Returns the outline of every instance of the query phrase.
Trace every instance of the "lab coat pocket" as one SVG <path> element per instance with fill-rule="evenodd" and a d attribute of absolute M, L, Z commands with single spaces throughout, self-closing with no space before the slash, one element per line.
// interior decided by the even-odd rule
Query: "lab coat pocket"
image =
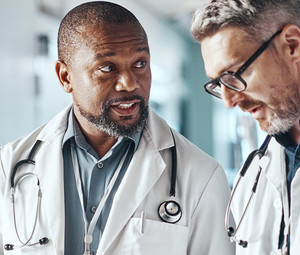
<path fill-rule="evenodd" d="M 146 219 L 144 221 L 140 218 L 132 218 L 128 223 L 126 227 L 123 241 L 122 254 L 125 255 L 163 255 L 167 254 L 178 255 L 183 255 L 187 253 L 187 248 L 189 228 L 185 226 L 174 224 L 167 223 Z"/>

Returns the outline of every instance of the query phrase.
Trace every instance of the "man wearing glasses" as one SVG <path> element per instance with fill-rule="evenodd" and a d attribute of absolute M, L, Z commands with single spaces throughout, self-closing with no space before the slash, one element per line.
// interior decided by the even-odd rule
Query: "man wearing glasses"
<path fill-rule="evenodd" d="M 204 85 L 205 90 L 210 94 L 222 100 L 228 108 L 239 107 L 242 111 L 249 112 L 258 122 L 262 130 L 266 131 L 272 138 L 263 157 L 255 157 L 243 179 L 241 180 L 233 198 L 231 207 L 237 227 L 234 233 L 229 232 L 230 239 L 242 245 L 237 245 L 237 254 L 261 255 L 268 254 L 300 254 L 300 171 L 297 171 L 300 165 L 300 123 L 300 1 L 292 0 L 283 1 L 279 0 L 211 0 L 204 9 L 196 12 L 192 24 L 191 31 L 194 37 L 200 42 L 206 73 L 212 79 Z M 256 191 L 250 200 L 254 182 Z"/>

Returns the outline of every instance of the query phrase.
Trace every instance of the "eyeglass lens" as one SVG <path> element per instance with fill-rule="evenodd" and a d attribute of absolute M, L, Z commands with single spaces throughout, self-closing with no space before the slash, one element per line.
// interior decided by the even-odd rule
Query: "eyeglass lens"
<path fill-rule="evenodd" d="M 233 90 L 238 91 L 242 91 L 245 89 L 246 85 L 237 77 L 232 73 L 226 73 L 221 76 L 220 76 L 218 80 L 214 80 L 206 84 L 205 87 L 206 91 L 215 96 L 219 98 L 222 98 L 222 92 L 220 84 L 221 83 L 227 87 Z"/>
<path fill-rule="evenodd" d="M 229 73 L 222 75 L 220 79 L 220 82 L 225 85 L 225 86 L 229 88 L 237 91 L 241 91 L 245 89 L 245 85 L 238 77 L 233 74 Z"/>

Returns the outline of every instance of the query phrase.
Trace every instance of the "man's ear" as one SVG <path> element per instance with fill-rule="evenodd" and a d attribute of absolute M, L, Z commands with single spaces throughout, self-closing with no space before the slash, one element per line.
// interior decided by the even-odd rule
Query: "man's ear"
<path fill-rule="evenodd" d="M 62 86 L 66 93 L 71 93 L 72 91 L 72 89 L 68 67 L 63 61 L 57 60 L 55 66 L 55 70 L 59 80 Z"/>
<path fill-rule="evenodd" d="M 294 63 L 299 63 L 300 61 L 300 29 L 297 25 L 291 24 L 289 24 L 284 27 L 281 33 L 282 33 L 281 37 L 283 40 L 283 45 L 285 52 L 287 54 L 286 56 L 293 60 Z"/>

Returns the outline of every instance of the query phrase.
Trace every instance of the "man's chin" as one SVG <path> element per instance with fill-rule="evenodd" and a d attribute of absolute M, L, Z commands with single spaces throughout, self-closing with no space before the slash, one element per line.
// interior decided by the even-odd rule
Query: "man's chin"
<path fill-rule="evenodd" d="M 144 111 L 146 112 L 141 116 L 118 116 L 117 120 L 111 116 L 110 117 L 108 122 L 104 125 L 99 126 L 100 129 L 105 132 L 111 136 L 118 137 L 122 136 L 127 137 L 131 137 L 140 131 L 145 127 L 148 115 L 148 111 Z"/>
<path fill-rule="evenodd" d="M 131 125 L 128 124 L 126 125 L 115 124 L 112 129 L 112 127 L 100 127 L 100 130 L 106 133 L 110 136 L 115 137 L 117 138 L 122 136 L 125 137 L 131 137 L 133 136 L 144 128 L 144 126 L 138 126 L 137 123 L 135 123 Z"/>

